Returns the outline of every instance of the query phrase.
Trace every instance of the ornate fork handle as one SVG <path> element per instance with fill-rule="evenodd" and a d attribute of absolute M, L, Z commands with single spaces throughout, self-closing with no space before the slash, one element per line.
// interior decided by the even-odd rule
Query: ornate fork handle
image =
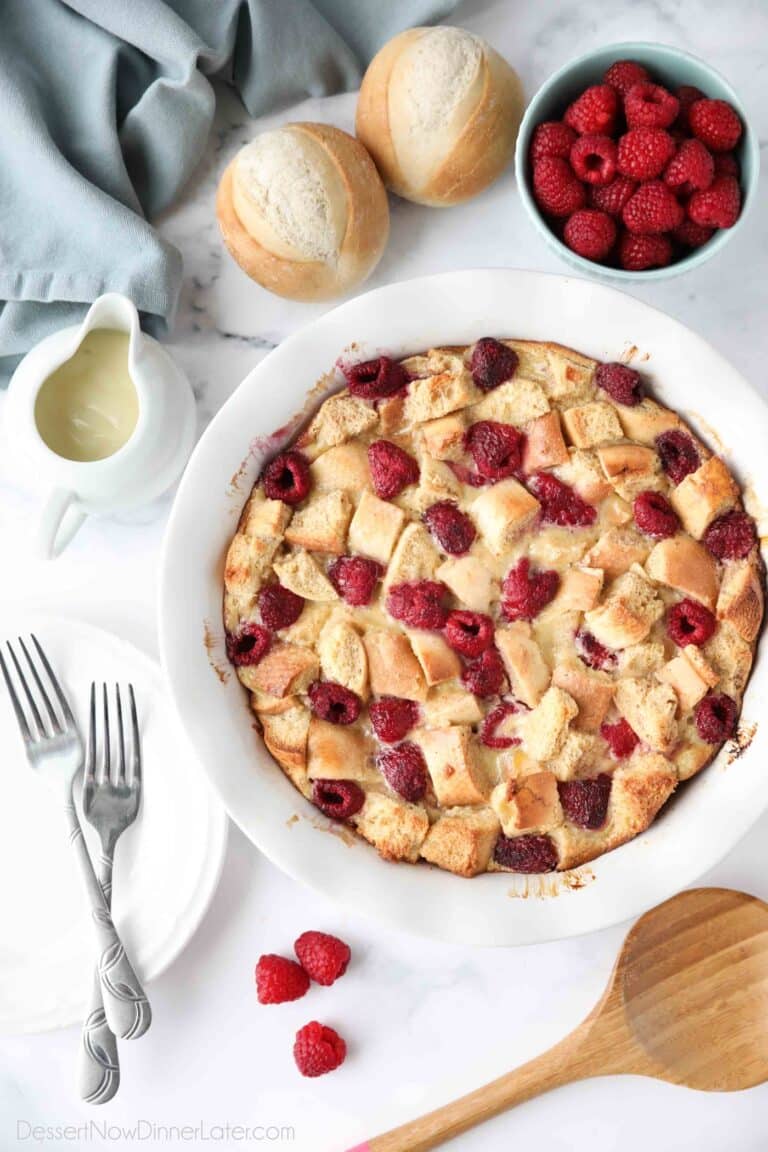
<path fill-rule="evenodd" d="M 94 969 L 89 1008 L 83 1024 L 81 1050 L 78 1071 L 78 1086 L 81 1098 L 87 1103 L 96 1104 L 106 1103 L 116 1095 L 120 1082 L 120 1072 L 117 1041 L 106 1020 L 99 971 L 98 966 Z M 99 880 L 106 904 L 111 907 L 111 882 L 113 863 L 113 852 L 103 850 L 99 862 Z"/>

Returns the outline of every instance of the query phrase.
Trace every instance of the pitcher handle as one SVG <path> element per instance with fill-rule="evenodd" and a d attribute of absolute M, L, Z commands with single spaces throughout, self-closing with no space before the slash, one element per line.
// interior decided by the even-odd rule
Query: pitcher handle
<path fill-rule="evenodd" d="M 37 532 L 37 551 L 41 558 L 49 560 L 57 558 L 71 541 L 87 517 L 87 513 L 78 505 L 76 493 L 66 489 L 54 489 L 42 510 Z"/>

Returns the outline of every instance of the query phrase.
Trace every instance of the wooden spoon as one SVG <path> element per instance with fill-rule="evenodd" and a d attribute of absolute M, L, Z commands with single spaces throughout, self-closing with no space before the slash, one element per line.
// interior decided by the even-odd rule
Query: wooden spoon
<path fill-rule="evenodd" d="M 425 1152 L 510 1107 L 563 1084 L 592 1077 L 617 1074 L 646 1075 L 699 1090 L 730 1091 L 745 1089 L 768 1080 L 768 905 L 747 894 L 726 889 L 704 888 L 684 892 L 645 914 L 628 933 L 604 995 L 590 1015 L 561 1042 L 532 1061 L 465 1096 L 414 1121 L 370 1140 L 349 1152 Z"/>

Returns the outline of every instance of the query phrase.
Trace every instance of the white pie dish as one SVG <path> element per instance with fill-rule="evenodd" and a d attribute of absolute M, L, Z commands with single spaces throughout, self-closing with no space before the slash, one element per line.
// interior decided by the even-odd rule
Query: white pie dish
<path fill-rule="evenodd" d="M 726 768 L 727 752 L 684 788 L 648 832 L 568 876 L 525 877 L 489 873 L 467 881 L 427 866 L 385 863 L 370 846 L 348 834 L 328 835 L 329 824 L 287 781 L 255 734 L 247 696 L 233 675 L 223 684 L 220 670 L 226 668 L 221 610 L 224 555 L 243 504 L 266 454 L 292 435 L 293 426 L 277 441 L 270 434 L 289 425 L 317 381 L 330 372 L 342 352 L 361 360 L 383 352 L 399 357 L 434 345 L 470 343 L 483 334 L 556 341 L 603 360 L 619 359 L 635 346 L 634 364 L 650 376 L 653 393 L 688 419 L 713 449 L 724 452 L 746 489 L 748 509 L 762 521 L 768 502 L 768 470 L 763 451 L 768 438 L 768 409 L 733 368 L 703 340 L 671 318 L 612 289 L 575 278 L 505 270 L 479 270 L 422 278 L 370 292 L 329 313 L 286 341 L 256 367 L 217 416 L 199 443 L 180 486 L 168 528 L 162 565 L 160 621 L 161 649 L 172 696 L 202 763 L 234 821 L 278 866 L 350 907 L 407 930 L 466 944 L 516 945 L 566 937 L 605 927 L 634 915 L 692 882 L 731 849 L 768 804 L 768 784 L 761 765 L 768 736 L 759 723 L 751 744 L 738 761 Z M 742 726 L 756 722 L 767 676 L 765 661 L 758 659 L 744 700 Z"/>

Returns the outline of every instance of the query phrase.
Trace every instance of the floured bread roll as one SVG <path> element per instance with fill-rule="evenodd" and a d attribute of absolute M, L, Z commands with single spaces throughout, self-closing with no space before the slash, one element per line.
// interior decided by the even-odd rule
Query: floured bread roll
<path fill-rule="evenodd" d="M 389 216 L 386 192 L 370 156 L 357 140 L 335 127 L 311 123 L 295 123 L 260 135 L 242 149 L 222 175 L 217 196 L 217 216 L 227 248 L 246 273 L 270 291 L 296 300 L 321 300 L 341 294 L 363 281 L 378 263 L 388 238 Z"/>
<path fill-rule="evenodd" d="M 360 90 L 356 120 L 356 134 L 373 157 L 386 184 L 399 195 L 416 202 L 437 206 L 451 205 L 474 197 L 500 175 L 512 156 L 524 104 L 522 87 L 514 70 L 481 39 L 461 28 L 439 27 L 408 29 L 384 46 L 369 65 Z"/>

